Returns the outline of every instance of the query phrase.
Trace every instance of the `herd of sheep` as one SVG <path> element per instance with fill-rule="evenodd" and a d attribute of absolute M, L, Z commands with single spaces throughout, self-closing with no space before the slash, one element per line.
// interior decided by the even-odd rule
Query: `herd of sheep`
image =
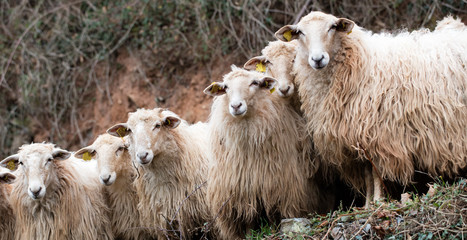
<path fill-rule="evenodd" d="M 211 230 L 206 236 L 213 239 L 240 239 L 264 219 L 275 223 L 282 218 L 301 217 L 313 212 L 332 211 L 334 191 L 323 186 L 337 178 L 344 181 L 355 190 L 366 193 L 366 205 L 383 197 L 380 178 L 406 185 L 410 183 L 416 170 L 436 176 L 457 177 L 467 164 L 467 27 L 460 21 L 448 16 L 439 22 L 434 32 L 426 29 L 408 32 L 374 34 L 357 26 L 353 21 L 318 12 L 311 12 L 297 24 L 284 26 L 275 33 L 278 41 L 270 42 L 261 55 L 246 62 L 243 68 L 232 66 L 231 72 L 225 75 L 222 82 L 213 83 L 203 91 L 214 97 L 209 122 L 189 124 L 174 113 L 165 109 L 139 109 L 129 115 L 127 122 L 114 125 L 96 139 L 93 144 L 72 153 L 49 143 L 35 143 L 23 145 L 18 152 L 0 161 L 0 239 L 142 239 L 199 238 L 200 229 Z"/>

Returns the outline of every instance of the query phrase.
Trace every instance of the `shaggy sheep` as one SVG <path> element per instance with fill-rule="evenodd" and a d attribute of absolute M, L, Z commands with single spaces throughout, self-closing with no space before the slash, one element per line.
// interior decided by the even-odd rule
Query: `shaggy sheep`
<path fill-rule="evenodd" d="M 141 227 L 140 221 L 140 217 L 137 206 L 139 200 L 136 193 L 133 183 L 136 176 L 136 171 L 132 165 L 131 158 L 128 152 L 126 143 L 124 139 L 106 134 L 102 134 L 95 140 L 93 144 L 77 151 L 74 156 L 77 158 L 89 160 L 94 157 L 97 161 L 97 165 L 99 173 L 99 179 L 102 184 L 106 186 L 107 201 L 111 211 L 110 218 L 114 236 L 120 239 L 147 239 L 151 238 L 147 229 Z"/>
<path fill-rule="evenodd" d="M 295 75 L 292 74 L 294 62 L 298 45 L 298 41 L 286 42 L 278 40 L 269 43 L 261 52 L 263 55 L 254 57 L 249 60 L 244 64 L 244 68 L 248 70 L 254 70 L 259 72 L 263 72 L 267 75 L 277 80 L 277 84 L 275 88 L 277 94 L 289 103 L 290 107 L 294 109 L 304 119 L 303 112 L 300 110 L 301 104 L 295 85 Z M 326 203 L 329 207 L 326 207 L 320 204 L 320 208 L 324 211 L 328 210 L 333 203 L 332 199 L 335 198 L 334 194 L 329 191 L 325 193 L 325 186 L 332 189 L 337 182 L 331 173 L 336 171 L 333 167 L 323 162 L 316 156 L 312 156 L 314 161 L 319 168 L 314 176 L 313 176 L 316 183 L 320 185 L 320 189 L 324 190 L 321 193 L 322 203 Z M 304 132 L 303 136 L 304 140 L 312 143 L 310 136 Z M 299 124 L 298 125 L 301 130 L 305 128 Z M 305 123 L 305 120 L 300 120 L 299 123 Z M 288 114 L 288 112 L 284 112 L 281 114 Z"/>
<path fill-rule="evenodd" d="M 304 138 L 304 129 L 299 128 L 304 125 L 304 120 L 278 96 L 269 92 L 276 86 L 276 80 L 257 72 L 244 70 L 233 66 L 231 72 L 224 76 L 222 83 L 214 83 L 204 90 L 207 95 L 216 96 L 213 104 L 209 122 L 210 130 L 211 165 L 209 171 L 207 196 L 210 204 L 212 213 L 216 216 L 216 225 L 222 239 L 242 238 L 247 231 L 255 226 L 263 215 L 273 222 L 281 218 L 298 217 L 317 209 L 315 189 L 309 182 L 311 176 L 314 172 L 315 167 L 310 159 L 311 153 L 311 143 Z"/>
<path fill-rule="evenodd" d="M 9 197 L 12 189 L 10 184 L 13 183 L 16 178 L 16 176 L 7 169 L 0 167 L 0 214 L 1 218 L 0 223 L 0 240 L 9 240 L 14 239 L 14 231 L 15 217 L 9 201 Z"/>
<path fill-rule="evenodd" d="M 141 174 L 134 182 L 139 199 L 138 207 L 144 226 L 149 228 L 161 239 L 170 237 L 173 232 L 180 230 L 180 234 L 185 238 L 191 238 L 198 227 L 202 227 L 205 222 L 209 220 L 210 214 L 206 201 L 204 184 L 206 180 L 207 170 L 207 159 L 206 155 L 208 151 L 207 144 L 205 137 L 207 130 L 206 124 L 200 123 L 189 125 L 174 113 L 167 110 L 157 108 L 152 110 L 138 109 L 135 113 L 130 113 L 127 123 L 118 124 L 108 130 L 109 134 L 122 137 L 128 135 L 131 156 Z"/>
<path fill-rule="evenodd" d="M 105 203 L 100 184 L 96 176 L 96 163 L 87 163 L 74 159 L 67 160 L 71 154 L 70 152 L 57 148 L 53 144 L 45 143 L 35 143 L 27 145 L 23 145 L 16 154 L 8 157 L 0 162 L 1 167 L 13 166 L 17 180 L 12 184 L 13 188 L 10 195 L 10 200 L 13 212 L 16 217 L 16 239 L 50 239 L 54 240 L 63 239 L 114 239 L 108 218 L 108 209 Z"/>
<path fill-rule="evenodd" d="M 415 169 L 422 169 L 435 176 L 439 174 L 454 175 L 466 165 L 467 159 L 467 78 L 466 74 L 467 56 L 467 33 L 466 29 L 455 31 L 428 31 L 404 32 L 396 34 L 373 34 L 358 27 L 350 20 L 318 12 L 312 12 L 295 25 L 287 25 L 276 32 L 276 38 L 285 41 L 297 39 L 299 44 L 294 66 L 295 78 L 307 122 L 307 128 L 312 137 L 318 153 L 327 160 L 340 168 L 342 176 L 356 188 L 362 189 L 366 184 L 368 196 L 374 192 L 374 199 L 380 199 L 381 193 L 378 177 L 371 167 L 368 160 L 372 160 L 384 179 L 409 184 Z"/>

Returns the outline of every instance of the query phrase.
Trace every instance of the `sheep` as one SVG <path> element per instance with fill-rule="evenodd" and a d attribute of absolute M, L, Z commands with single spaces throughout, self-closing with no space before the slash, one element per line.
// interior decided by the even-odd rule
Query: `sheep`
<path fill-rule="evenodd" d="M 108 218 L 108 210 L 103 197 L 100 184 L 95 176 L 96 170 L 96 164 L 83 162 L 76 159 L 68 159 L 72 153 L 56 147 L 50 143 L 34 143 L 21 146 L 17 154 L 11 155 L 0 162 L 1 167 L 9 166 L 14 169 L 18 179 L 12 184 L 13 188 L 10 195 L 11 206 L 16 217 L 15 231 L 17 240 L 24 239 L 113 239 Z"/>
<path fill-rule="evenodd" d="M 103 185 L 107 186 L 106 191 L 107 201 L 111 211 L 110 219 L 113 232 L 116 238 L 123 239 L 149 239 L 152 237 L 147 229 L 141 227 L 139 213 L 137 208 L 137 204 L 139 200 L 134 187 L 133 182 L 136 176 L 136 172 L 132 165 L 130 156 L 127 149 L 128 145 L 123 138 L 115 137 L 108 134 L 102 134 L 97 137 L 93 144 L 77 151 L 74 156 L 79 159 L 85 159 L 89 160 L 94 157 L 97 161 L 97 165 L 99 173 L 99 180 Z"/>
<path fill-rule="evenodd" d="M 207 129 L 206 124 L 202 123 L 190 125 L 183 120 L 173 112 L 158 108 L 150 110 L 146 109 L 140 109 L 130 114 L 126 123 L 117 124 L 107 130 L 110 135 L 123 137 L 128 136 L 130 146 L 129 151 L 133 162 L 138 166 L 141 176 L 135 179 L 134 183 L 139 200 L 138 209 L 144 226 L 150 228 L 152 234 L 158 235 L 158 239 L 170 237 L 191 238 L 198 229 L 211 217 L 205 196 L 205 184 L 207 172 L 207 142 L 205 136 Z M 177 236 L 171 234 L 179 230 L 181 235 Z"/>
<path fill-rule="evenodd" d="M 263 55 L 254 57 L 247 61 L 244 65 L 244 69 L 262 72 L 278 81 L 275 92 L 281 97 L 304 119 L 303 112 L 300 110 L 301 104 L 295 85 L 295 77 L 292 73 L 294 60 L 296 55 L 296 50 L 298 45 L 297 41 L 287 42 L 278 40 L 270 42 L 261 52 Z M 331 173 L 337 171 L 316 156 L 312 156 L 313 160 L 319 168 L 316 170 L 318 174 L 313 175 L 314 180 L 319 182 L 321 189 L 325 189 L 323 186 L 327 185 L 332 188 L 332 185 L 338 184 Z M 329 205 L 335 203 L 331 200 L 335 197 L 333 193 L 322 191 L 321 194 L 323 201 Z M 304 135 L 303 138 L 309 138 L 304 141 L 312 142 L 310 135 Z M 321 208 L 324 212 L 331 207 L 324 207 L 321 203 Z M 286 111 L 281 114 L 288 114 Z M 303 122 L 306 120 L 302 120 L 299 122 Z"/>
<path fill-rule="evenodd" d="M 14 231 L 15 217 L 12 209 L 10 205 L 9 198 L 11 191 L 11 184 L 16 180 L 16 176 L 7 169 L 0 166 L 0 214 L 1 218 L 0 225 L 0 240 L 9 240 L 14 239 Z"/>
<path fill-rule="evenodd" d="M 467 99 L 466 92 L 467 32 L 464 28 L 457 31 L 438 31 L 430 32 L 426 30 L 393 34 L 386 33 L 374 34 L 356 26 L 353 21 L 318 12 L 311 12 L 296 25 L 287 25 L 278 30 L 275 35 L 279 40 L 288 41 L 297 40 L 299 44 L 293 72 L 307 122 L 307 130 L 312 137 L 318 154 L 339 168 L 342 177 L 357 189 L 366 188 L 368 206 L 371 194 L 375 200 L 381 199 L 381 188 L 376 169 L 380 172 L 383 179 L 394 181 L 407 185 L 411 180 L 415 169 L 421 169 L 435 176 L 442 174 L 450 176 L 457 174 L 460 169 L 465 167 L 467 160 Z M 375 168 L 370 167 L 369 159 L 375 163 Z"/>
<path fill-rule="evenodd" d="M 210 130 L 208 131 L 211 151 L 207 196 L 212 212 L 216 217 L 215 221 L 220 237 L 224 239 L 241 238 L 258 223 L 261 217 L 265 216 L 271 221 L 276 221 L 284 217 L 288 218 L 302 216 L 317 209 L 317 196 L 313 193 L 317 188 L 310 184 L 310 179 L 316 168 L 310 158 L 312 151 L 310 142 L 303 135 L 304 120 L 285 101 L 275 94 L 270 94 L 270 90 L 274 88 L 278 81 L 259 72 L 249 71 L 232 66 L 232 71 L 223 77 L 223 82 L 215 82 L 205 89 L 204 93 L 215 97 L 209 119 Z"/>

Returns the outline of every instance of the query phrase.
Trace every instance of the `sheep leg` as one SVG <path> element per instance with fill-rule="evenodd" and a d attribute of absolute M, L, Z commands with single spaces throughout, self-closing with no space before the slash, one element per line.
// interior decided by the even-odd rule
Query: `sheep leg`
<path fill-rule="evenodd" d="M 382 184 L 379 177 L 377 172 L 373 170 L 372 173 L 373 180 L 374 186 L 374 193 L 373 200 L 374 202 L 378 201 L 382 199 Z"/>
<path fill-rule="evenodd" d="M 370 205 L 373 194 L 374 186 L 373 180 L 374 182 L 371 166 L 365 168 L 365 179 L 366 195 L 365 208 L 368 209 Z"/>

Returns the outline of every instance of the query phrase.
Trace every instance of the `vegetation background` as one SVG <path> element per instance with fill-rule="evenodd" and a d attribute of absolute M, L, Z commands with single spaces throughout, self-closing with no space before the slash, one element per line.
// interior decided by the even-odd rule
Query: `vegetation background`
<path fill-rule="evenodd" d="M 231 64 L 241 65 L 252 56 L 258 55 L 267 42 L 274 40 L 273 33 L 283 25 L 296 22 L 311 10 L 318 10 L 354 20 L 357 24 L 373 31 L 392 31 L 396 29 L 416 29 L 422 27 L 433 29 L 437 21 L 448 15 L 458 16 L 467 22 L 467 0 L 244 0 L 201 0 L 197 1 L 179 0 L 76 0 L 0 0 L 0 159 L 16 152 L 19 146 L 25 143 L 47 141 L 53 142 L 66 149 L 75 150 L 88 144 L 115 123 L 126 120 L 128 113 L 139 107 L 168 107 L 190 122 L 207 119 L 211 100 L 202 94 L 202 90 L 212 81 L 220 79 L 223 74 L 229 71 Z"/>

